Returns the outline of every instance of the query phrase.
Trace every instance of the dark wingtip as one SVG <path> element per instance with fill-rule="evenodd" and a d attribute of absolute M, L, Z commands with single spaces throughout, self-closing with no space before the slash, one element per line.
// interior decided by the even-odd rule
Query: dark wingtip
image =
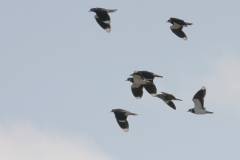
<path fill-rule="evenodd" d="M 166 104 L 168 104 L 168 106 L 175 110 L 176 110 L 175 104 L 171 101 L 170 101 Z"/>

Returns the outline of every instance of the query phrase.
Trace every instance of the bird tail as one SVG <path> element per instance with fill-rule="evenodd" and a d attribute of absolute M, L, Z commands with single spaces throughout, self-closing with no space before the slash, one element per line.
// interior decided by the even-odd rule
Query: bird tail
<path fill-rule="evenodd" d="M 125 114 L 126 116 L 133 115 L 135 116 L 138 115 L 138 114 L 130 112 L 126 112 Z"/>
<path fill-rule="evenodd" d="M 159 77 L 163 78 L 164 77 L 156 74 L 154 74 L 155 77 Z"/>
<path fill-rule="evenodd" d="M 183 101 L 180 99 L 174 99 L 176 100 Z"/>
<path fill-rule="evenodd" d="M 213 114 L 213 112 L 211 112 L 207 111 L 208 114 Z"/>
<path fill-rule="evenodd" d="M 133 113 L 129 114 L 132 115 L 137 116 L 139 114 Z"/>
<path fill-rule="evenodd" d="M 193 23 L 184 22 L 187 24 L 185 25 L 192 25 Z"/>
<path fill-rule="evenodd" d="M 113 10 L 108 10 L 108 13 L 117 11 L 117 9 L 111 9 Z"/>

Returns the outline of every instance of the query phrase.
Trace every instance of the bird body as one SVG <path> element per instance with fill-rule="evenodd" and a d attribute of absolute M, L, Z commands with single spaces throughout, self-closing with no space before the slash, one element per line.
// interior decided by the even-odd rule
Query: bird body
<path fill-rule="evenodd" d="M 168 21 L 168 22 L 173 24 L 173 25 L 177 24 L 176 25 L 187 27 L 187 25 L 192 25 L 192 23 L 189 23 L 177 18 L 170 18 Z"/>
<path fill-rule="evenodd" d="M 176 97 L 171 94 L 166 92 L 160 92 L 163 94 L 158 94 L 155 96 L 163 100 L 167 105 L 176 110 L 175 104 L 171 101 L 173 100 L 177 100 L 182 101 L 181 99 L 174 98 Z"/>
<path fill-rule="evenodd" d="M 204 98 L 206 94 L 206 88 L 203 86 L 194 96 L 192 100 L 193 100 L 194 104 L 194 108 L 188 110 L 188 112 L 190 112 L 196 114 L 213 114 L 213 112 L 211 112 L 207 111 L 205 107 L 204 106 Z"/>
<path fill-rule="evenodd" d="M 131 115 L 135 115 L 135 116 L 138 114 L 130 112 L 126 110 L 120 109 L 114 109 L 110 112 L 113 112 L 115 115 L 116 120 L 120 127 L 126 132 L 129 130 L 129 124 L 127 120 L 127 116 Z"/>
<path fill-rule="evenodd" d="M 125 81 L 129 81 L 133 83 L 131 87 L 133 95 L 138 99 L 140 99 L 142 97 L 143 93 L 143 86 L 147 92 L 153 96 L 155 96 L 157 92 L 157 89 L 154 83 L 153 82 L 154 77 L 163 77 L 158 75 L 157 75 L 151 72 L 145 71 L 135 71 L 134 73 L 129 76 L 133 76 L 133 78 L 129 78 Z"/>
<path fill-rule="evenodd" d="M 112 31 L 111 30 L 110 21 L 110 15 L 109 17 L 108 13 L 117 11 L 117 9 L 111 9 L 97 8 L 93 8 L 88 12 L 94 12 L 97 14 L 94 16 L 97 22 L 102 28 L 108 32 Z"/>
<path fill-rule="evenodd" d="M 134 73 L 142 75 L 142 77 L 148 80 L 152 80 L 156 77 L 160 77 L 163 78 L 163 76 L 160 76 L 152 72 L 146 71 L 135 71 Z"/>
<path fill-rule="evenodd" d="M 168 22 L 172 24 L 174 25 L 170 26 L 170 28 L 174 34 L 178 36 L 178 37 L 183 39 L 186 40 L 187 40 L 187 38 L 186 34 L 182 31 L 183 27 L 187 27 L 188 25 L 192 25 L 192 23 L 184 22 L 183 20 L 176 18 L 171 18 L 166 22 Z"/>
<path fill-rule="evenodd" d="M 131 74 L 133 77 L 133 83 L 139 85 L 143 84 L 147 84 L 148 82 L 142 75 L 138 74 Z"/>

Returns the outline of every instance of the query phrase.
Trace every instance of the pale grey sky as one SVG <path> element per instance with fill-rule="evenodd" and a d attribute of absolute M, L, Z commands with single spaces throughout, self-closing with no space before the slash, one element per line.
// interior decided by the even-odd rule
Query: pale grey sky
<path fill-rule="evenodd" d="M 220 1 L 209 0 L 197 1 L 184 0 L 180 2 L 176 0 L 164 1 L 112 1 L 108 0 L 102 1 L 62 1 L 50 0 L 32 1 L 28 0 L 18 1 L 14 0 L 10 1 L 1 0 L 0 5 L 0 72 L 1 76 L 0 83 L 1 92 L 0 99 L 0 159 L 13 160 L 53 160 L 57 159 L 110 160 L 147 160 L 163 159 L 174 160 L 202 159 L 209 160 L 215 159 L 222 160 L 239 158 L 240 108 L 238 104 L 240 91 L 240 77 L 239 70 L 240 66 L 239 25 L 239 4 L 238 0 Z M 135 99 L 130 90 L 131 83 L 125 81 L 134 70 L 147 70 L 163 76 L 154 80 L 159 93 L 163 91 L 171 93 L 184 101 L 175 103 L 177 110 L 173 110 L 158 98 L 154 98 L 145 92 L 142 99 Z M 186 112 L 193 107 L 192 97 L 202 86 L 206 86 L 207 92 L 205 99 L 205 107 L 215 114 L 199 116 Z M 90 8 L 101 7 L 109 9 L 118 9 L 115 13 L 110 13 L 112 30 L 109 34 L 101 28 L 94 19 L 95 13 L 88 12 Z M 187 42 L 179 38 L 170 31 L 170 24 L 165 22 L 172 16 L 194 24 L 183 29 L 188 37 Z M 128 118 L 130 125 L 129 132 L 125 133 L 119 127 L 111 110 L 117 108 L 121 108 L 139 114 Z"/>

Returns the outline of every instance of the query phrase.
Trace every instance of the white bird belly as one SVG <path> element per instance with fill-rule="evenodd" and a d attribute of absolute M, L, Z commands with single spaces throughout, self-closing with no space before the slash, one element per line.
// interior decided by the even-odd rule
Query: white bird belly
<path fill-rule="evenodd" d="M 134 79 L 134 84 L 146 84 L 146 81 L 142 79 Z"/>

